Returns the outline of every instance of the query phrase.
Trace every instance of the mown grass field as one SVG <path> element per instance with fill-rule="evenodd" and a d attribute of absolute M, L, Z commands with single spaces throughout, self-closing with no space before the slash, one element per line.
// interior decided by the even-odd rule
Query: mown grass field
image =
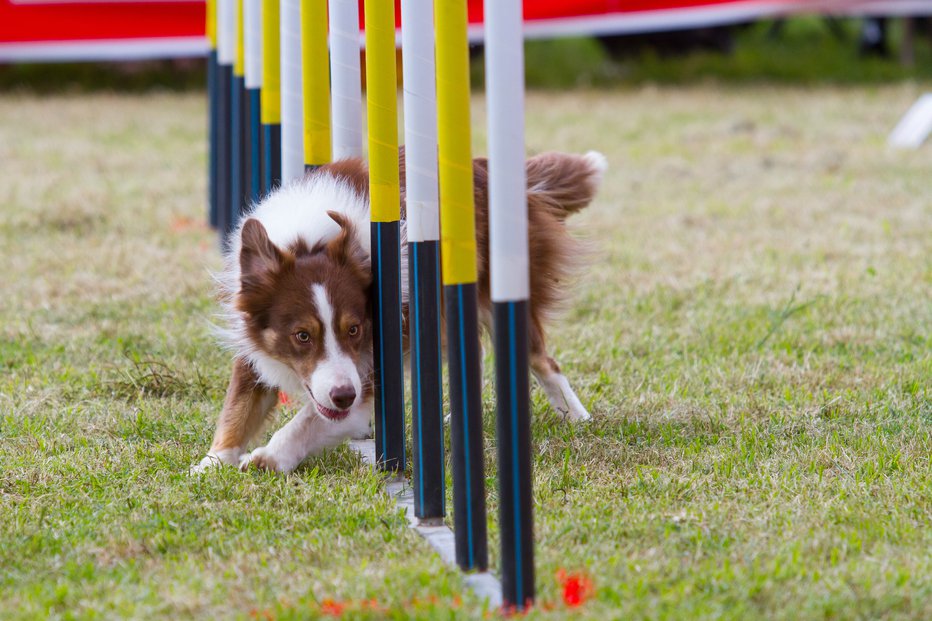
<path fill-rule="evenodd" d="M 659 87 L 529 95 L 529 149 L 602 150 L 612 165 L 598 202 L 571 224 L 593 247 L 593 265 L 575 281 L 576 301 L 550 333 L 559 361 L 595 417 L 587 425 L 564 425 L 534 389 L 535 494 L 540 602 L 531 616 L 642 619 L 787 619 L 930 618 L 932 607 L 932 147 L 909 153 L 887 151 L 884 136 L 924 87 L 909 85 L 863 87 Z M 288 478 L 222 469 L 194 479 L 186 471 L 207 449 L 227 378 L 229 358 L 215 346 L 208 327 L 214 312 L 209 271 L 220 266 L 215 236 L 203 226 L 205 186 L 204 103 L 200 94 L 7 96 L 0 98 L 0 246 L 3 269 L 0 328 L 0 618 L 317 618 L 342 606 L 356 618 L 475 618 L 487 613 L 405 524 L 379 489 L 379 480 L 345 448 L 309 462 Z M 580 609 L 565 607 L 555 575 L 561 569 L 590 576 L 595 593 Z M 492 367 L 487 360 L 486 447 L 490 518 L 496 509 Z M 482 100 L 476 98 L 476 147 L 484 150 Z M 491 518 L 493 564 L 497 566 L 498 524 Z"/>

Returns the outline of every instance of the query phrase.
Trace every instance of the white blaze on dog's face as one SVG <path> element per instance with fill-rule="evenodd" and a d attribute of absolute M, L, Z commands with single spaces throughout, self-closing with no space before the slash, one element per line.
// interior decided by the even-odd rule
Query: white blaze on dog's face
<path fill-rule="evenodd" d="M 320 332 L 322 355 L 318 360 L 307 382 L 308 389 L 321 414 L 330 419 L 342 418 L 351 406 L 355 404 L 362 392 L 362 384 L 357 364 L 350 353 L 355 349 L 345 347 L 340 336 L 342 335 L 351 340 L 358 340 L 362 332 L 362 319 L 355 316 L 352 312 L 346 315 L 346 309 L 335 309 L 328 293 L 323 284 L 312 284 L 311 291 L 321 328 Z M 342 312 L 343 321 L 338 317 Z"/>
<path fill-rule="evenodd" d="M 367 292 L 372 279 L 365 253 L 356 242 L 351 225 L 337 213 L 330 216 L 342 227 L 336 238 L 309 249 L 301 240 L 286 249 L 280 249 L 270 241 L 262 224 L 255 220 L 246 221 L 242 231 L 242 249 L 240 255 L 241 282 L 235 305 L 243 316 L 250 345 L 261 357 L 270 358 L 294 374 L 292 384 L 301 384 L 323 418 L 336 421 L 344 419 L 352 407 L 371 396 L 371 383 L 368 376 L 371 365 L 371 328 L 367 316 Z"/>

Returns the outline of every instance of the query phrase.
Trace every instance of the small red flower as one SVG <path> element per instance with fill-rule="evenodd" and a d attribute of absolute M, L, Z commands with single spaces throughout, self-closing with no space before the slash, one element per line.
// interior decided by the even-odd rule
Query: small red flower
<path fill-rule="evenodd" d="M 360 603 L 360 610 L 370 610 L 378 612 L 384 612 L 383 608 L 375 598 L 367 600 L 362 600 Z"/>
<path fill-rule="evenodd" d="M 321 611 L 324 615 L 336 617 L 339 617 L 343 615 L 345 607 L 344 603 L 339 602 L 329 599 L 325 599 L 321 604 Z"/>
<path fill-rule="evenodd" d="M 592 581 L 589 577 L 582 573 L 568 573 L 564 569 L 560 569 L 557 573 L 556 577 L 562 588 L 562 595 L 564 603 L 569 607 L 577 607 L 583 604 L 594 592 L 594 586 Z"/>
<path fill-rule="evenodd" d="M 179 233 L 194 229 L 199 229 L 206 228 L 199 219 L 195 219 L 185 216 L 179 216 L 181 215 L 172 217 L 170 224 L 170 228 L 173 233 Z"/>
<path fill-rule="evenodd" d="M 288 395 L 283 391 L 279 391 L 279 406 L 290 406 L 292 403 Z"/>

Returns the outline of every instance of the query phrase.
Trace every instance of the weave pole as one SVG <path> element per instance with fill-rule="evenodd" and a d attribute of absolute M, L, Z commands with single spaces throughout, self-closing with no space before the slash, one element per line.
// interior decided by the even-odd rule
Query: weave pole
<path fill-rule="evenodd" d="M 334 160 L 362 156 L 362 115 L 361 92 L 359 11 L 358 0 L 329 0 L 330 53 L 332 101 L 332 144 Z"/>
<path fill-rule="evenodd" d="M 206 33 L 209 47 L 207 67 L 208 107 L 208 224 L 212 227 L 217 228 L 218 156 L 218 107 L 219 103 L 218 88 L 217 16 L 217 0 L 207 0 L 206 9 Z"/>
<path fill-rule="evenodd" d="M 400 261 L 400 198 L 398 152 L 397 84 L 395 58 L 395 24 L 394 3 L 386 0 L 365 0 L 365 18 L 366 64 L 371 226 L 373 313 L 373 347 L 375 386 L 375 443 L 377 464 L 385 471 L 402 471 L 405 467 L 404 404 Z"/>
<path fill-rule="evenodd" d="M 261 122 L 262 52 L 261 47 L 262 34 L 261 29 L 261 0 L 244 0 L 245 37 L 244 41 L 246 106 L 246 123 L 248 131 L 246 138 L 245 158 L 247 175 L 245 182 L 246 203 L 258 202 L 263 193 L 262 183 Z"/>
<path fill-rule="evenodd" d="M 527 192 L 525 163 L 523 25 L 521 0 L 485 0 L 486 91 L 488 112 L 489 174 L 489 215 L 491 294 L 493 304 L 496 386 L 502 590 L 504 607 L 523 610 L 531 605 L 535 595 L 533 545 L 532 493 L 527 331 L 529 288 Z"/>
<path fill-rule="evenodd" d="M 440 320 L 439 212 L 437 166 L 437 130 L 433 14 L 432 0 L 401 0 L 404 89 L 406 200 L 409 294 L 409 332 L 412 393 L 413 474 L 415 516 L 423 522 L 442 519 L 445 513 L 444 433 L 443 429 Z"/>
<path fill-rule="evenodd" d="M 279 33 L 280 15 L 278 0 L 261 0 L 262 56 L 262 87 L 260 93 L 260 113 L 262 124 L 262 152 L 263 156 L 262 175 L 262 193 L 266 195 L 281 184 L 281 104 L 280 81 L 280 37 Z"/>
<path fill-rule="evenodd" d="M 235 0 L 235 55 L 233 69 L 231 121 L 232 134 L 231 139 L 231 185 L 232 199 L 230 207 L 230 228 L 235 229 L 241 214 L 245 211 L 246 199 L 246 178 L 248 169 L 246 159 L 246 146 L 248 134 L 248 123 L 246 115 L 245 73 L 244 20 L 244 0 Z"/>
<path fill-rule="evenodd" d="M 443 290 L 445 296 L 451 412 L 451 439 L 454 491 L 454 516 L 457 564 L 465 570 L 486 570 L 488 562 L 483 452 L 480 359 L 477 308 L 477 270 L 470 118 L 470 102 L 466 0 L 435 0 L 440 195 Z"/>
<path fill-rule="evenodd" d="M 217 120 L 218 134 L 217 191 L 217 227 L 220 234 L 221 244 L 225 244 L 232 225 L 230 221 L 231 205 L 233 201 L 232 182 L 232 136 L 233 66 L 235 59 L 235 0 L 217 0 L 218 71 L 217 76 L 218 108 Z"/>
<path fill-rule="evenodd" d="M 304 172 L 303 141 L 304 132 L 303 127 L 301 49 L 301 0 L 281 0 L 280 10 L 281 64 L 281 169 L 282 185 L 286 185 L 291 181 L 302 176 Z"/>
<path fill-rule="evenodd" d="M 303 87 L 303 162 L 306 170 L 311 170 L 329 162 L 331 157 L 330 122 L 330 85 L 327 28 L 327 0 L 301 0 L 302 83 Z"/>

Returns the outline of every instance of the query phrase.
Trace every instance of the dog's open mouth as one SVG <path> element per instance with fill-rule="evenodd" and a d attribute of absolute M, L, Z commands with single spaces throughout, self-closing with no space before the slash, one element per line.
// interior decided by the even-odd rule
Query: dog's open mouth
<path fill-rule="evenodd" d="M 316 398 L 309 385 L 304 385 L 319 414 L 325 418 L 332 421 L 341 421 L 349 415 L 350 409 L 341 410 L 329 408 L 321 404 Z"/>
<path fill-rule="evenodd" d="M 315 402 L 317 410 L 323 417 L 333 421 L 340 421 L 346 418 L 349 414 L 350 410 L 340 410 L 328 408 L 320 404 Z"/>

